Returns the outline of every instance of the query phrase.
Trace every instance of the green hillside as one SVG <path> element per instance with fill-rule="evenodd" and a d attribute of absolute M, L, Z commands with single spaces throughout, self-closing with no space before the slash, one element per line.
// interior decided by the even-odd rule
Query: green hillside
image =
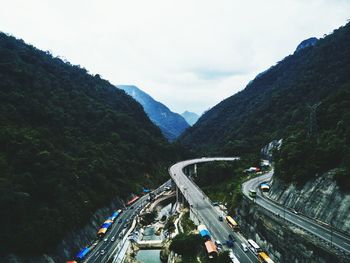
<path fill-rule="evenodd" d="M 98 75 L 92 76 L 79 66 L 74 66 L 5 34 L 0 33 L 0 207 L 1 214 L 0 221 L 2 228 L 0 238 L 0 252 L 39 253 L 55 245 L 67 231 L 83 225 L 97 208 L 108 204 L 111 199 L 117 196 L 125 198 L 132 192 L 140 191 L 142 185 L 150 187 L 166 179 L 155 175 L 166 171 L 165 167 L 176 158 L 175 147 L 168 144 L 157 127 L 151 123 L 140 105 L 122 91 L 117 89 Z"/>
<path fill-rule="evenodd" d="M 216 153 L 238 155 L 253 153 L 258 153 L 261 147 L 274 139 L 284 139 L 281 153 L 278 157 L 277 174 L 287 180 L 302 181 L 328 169 L 338 167 L 350 167 L 350 155 L 348 147 L 350 140 L 350 23 L 336 30 L 330 35 L 318 41 L 315 46 L 306 47 L 287 57 L 266 71 L 260 74 L 242 91 L 226 99 L 204 114 L 197 123 L 183 134 L 180 139 L 181 143 L 196 150 L 201 153 Z M 321 103 L 317 109 L 316 114 L 310 118 L 310 106 Z M 339 180 L 348 182 L 347 176 L 349 169 L 340 173 Z"/>

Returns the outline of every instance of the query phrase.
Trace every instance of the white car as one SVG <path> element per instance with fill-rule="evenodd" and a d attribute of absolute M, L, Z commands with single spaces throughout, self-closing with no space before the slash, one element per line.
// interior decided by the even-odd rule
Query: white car
<path fill-rule="evenodd" d="M 114 235 L 111 239 L 112 242 L 115 241 L 115 237 Z"/>
<path fill-rule="evenodd" d="M 215 241 L 215 245 L 216 245 L 218 250 L 221 250 L 223 248 L 222 243 L 218 240 Z"/>
<path fill-rule="evenodd" d="M 103 255 L 105 254 L 105 250 L 101 250 L 100 254 Z"/>
<path fill-rule="evenodd" d="M 241 243 L 242 248 L 244 252 L 247 252 L 248 250 L 248 248 L 246 244 L 245 243 Z"/>
<path fill-rule="evenodd" d="M 107 242 L 108 240 L 108 238 L 105 238 L 104 241 Z"/>

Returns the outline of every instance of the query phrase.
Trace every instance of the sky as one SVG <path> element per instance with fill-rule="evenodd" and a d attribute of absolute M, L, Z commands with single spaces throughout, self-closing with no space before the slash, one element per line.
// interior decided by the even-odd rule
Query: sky
<path fill-rule="evenodd" d="M 172 110 L 180 113 L 187 110 L 200 114 L 242 89 L 258 74 L 294 52 L 295 48 L 301 41 L 310 37 L 320 38 L 346 23 L 350 17 L 350 0 L 205 0 L 59 0 L 1 0 L 0 19 L 0 30 L 22 39 L 26 42 L 85 68 L 92 74 L 99 74 L 113 84 L 126 84 L 135 85 L 166 105 Z"/>

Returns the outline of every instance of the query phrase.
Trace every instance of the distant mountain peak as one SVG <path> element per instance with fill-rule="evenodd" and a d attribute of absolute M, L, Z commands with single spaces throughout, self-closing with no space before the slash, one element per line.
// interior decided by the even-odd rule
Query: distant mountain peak
<path fill-rule="evenodd" d="M 152 98 L 151 96 L 137 87 L 133 85 L 117 85 L 117 87 L 123 90 L 137 101 L 143 106 L 144 110 L 147 114 L 153 123 L 157 125 L 161 130 L 163 134 L 169 141 L 173 141 L 183 133 L 189 126 L 186 120 L 179 114 L 171 111 L 168 107 Z"/>
<path fill-rule="evenodd" d="M 186 120 L 188 124 L 192 126 L 196 123 L 200 116 L 197 114 L 193 112 L 187 111 L 187 110 L 180 115 Z"/>
<path fill-rule="evenodd" d="M 295 52 L 297 52 L 303 49 L 308 47 L 313 46 L 317 43 L 318 39 L 316 37 L 312 37 L 302 41 L 297 47 Z"/>

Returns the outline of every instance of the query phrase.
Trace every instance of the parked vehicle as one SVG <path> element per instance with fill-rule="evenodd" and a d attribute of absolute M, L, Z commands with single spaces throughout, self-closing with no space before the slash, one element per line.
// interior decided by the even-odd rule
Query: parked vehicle
<path fill-rule="evenodd" d="M 258 254 L 258 258 L 259 262 L 266 263 L 274 263 L 270 257 L 268 256 L 266 252 L 259 252 Z"/>
<path fill-rule="evenodd" d="M 208 254 L 208 256 L 211 260 L 211 258 L 216 258 L 218 255 L 217 247 L 216 246 L 211 240 L 207 240 L 205 243 L 205 247 Z"/>
<path fill-rule="evenodd" d="M 211 236 L 208 230 L 205 225 L 201 224 L 203 225 L 199 225 L 197 229 L 198 229 L 199 233 L 204 239 L 208 240 L 212 237 Z"/>
<path fill-rule="evenodd" d="M 76 256 L 77 259 L 79 260 L 83 260 L 88 253 L 89 253 L 91 249 L 90 247 L 86 247 L 82 249 Z"/>
<path fill-rule="evenodd" d="M 215 241 L 215 245 L 216 245 L 218 250 L 224 249 L 223 248 L 222 243 L 218 240 Z"/>
<path fill-rule="evenodd" d="M 242 248 L 244 252 L 247 252 L 248 250 L 248 248 L 246 244 L 245 243 L 241 243 Z"/>

